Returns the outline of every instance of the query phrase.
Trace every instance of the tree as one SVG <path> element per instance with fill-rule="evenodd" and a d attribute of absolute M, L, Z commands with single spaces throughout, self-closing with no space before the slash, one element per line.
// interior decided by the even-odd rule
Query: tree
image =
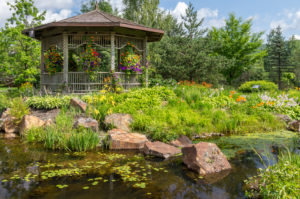
<path fill-rule="evenodd" d="M 278 83 L 279 90 L 283 88 L 282 80 L 284 73 L 289 72 L 291 72 L 289 68 L 291 64 L 289 60 L 291 55 L 291 47 L 289 44 L 282 35 L 282 31 L 280 26 L 278 26 L 278 27 L 272 30 L 271 31 L 267 37 L 267 43 L 266 45 L 267 55 L 265 58 L 265 69 L 270 72 L 270 76 L 274 81 Z"/>
<path fill-rule="evenodd" d="M 226 79 L 228 84 L 232 84 L 232 81 L 239 77 L 242 73 L 246 71 L 259 60 L 265 55 L 265 51 L 261 50 L 260 48 L 262 45 L 263 41 L 261 38 L 263 32 L 255 33 L 251 33 L 252 22 L 251 18 L 250 20 L 243 21 L 242 18 L 237 18 L 234 14 L 230 14 L 228 19 L 225 20 L 226 24 L 225 27 L 219 28 L 220 29 L 214 28 L 212 29 L 209 34 L 213 40 L 219 43 L 220 45 L 215 52 L 220 55 L 224 56 L 228 59 L 232 60 L 234 63 L 223 68 L 222 72 Z"/>
<path fill-rule="evenodd" d="M 123 17 L 129 20 L 136 21 L 137 17 L 138 17 L 138 13 L 141 13 L 141 8 L 144 2 L 144 0 L 122 0 L 123 4 L 125 5 L 125 9 L 123 11 Z"/>
<path fill-rule="evenodd" d="M 111 14 L 118 15 L 118 11 L 117 10 L 113 10 L 112 6 L 111 5 L 108 1 L 106 1 L 102 0 L 98 2 L 98 9 L 107 13 Z M 90 11 L 95 10 L 96 4 L 96 0 L 90 0 L 90 1 L 81 5 L 81 10 L 79 10 L 83 13 L 89 12 Z"/>
<path fill-rule="evenodd" d="M 186 30 L 185 34 L 190 38 L 192 39 L 196 37 L 202 36 L 206 31 L 207 30 L 199 30 L 200 26 L 203 24 L 204 20 L 204 18 L 203 18 L 198 21 L 197 10 L 196 12 L 193 6 L 190 2 L 186 11 L 186 15 L 181 17 L 183 21 L 183 24 Z"/>
<path fill-rule="evenodd" d="M 12 77 L 15 84 L 18 85 L 24 82 L 28 82 L 37 83 L 37 78 L 39 78 L 40 67 L 40 53 L 41 51 L 39 42 L 31 38 L 26 36 L 21 33 L 24 29 L 28 28 L 32 28 L 40 24 L 44 20 L 45 12 L 40 12 L 34 5 L 34 0 L 15 0 L 14 3 L 8 3 L 8 4 L 13 12 L 12 16 L 7 20 L 5 27 L 1 29 L 0 54 L 0 71 L 7 76 Z"/>

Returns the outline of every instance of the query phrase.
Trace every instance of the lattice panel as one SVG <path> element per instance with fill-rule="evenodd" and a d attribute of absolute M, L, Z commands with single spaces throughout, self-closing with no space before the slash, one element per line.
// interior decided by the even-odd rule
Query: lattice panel
<path fill-rule="evenodd" d="M 48 50 L 51 46 L 55 46 L 61 49 L 63 49 L 63 36 L 61 35 L 59 35 L 57 36 L 45 38 L 43 40 L 43 50 L 44 52 Z"/>
<path fill-rule="evenodd" d="M 128 42 L 130 42 L 135 45 L 135 48 L 139 51 L 143 51 L 143 41 L 142 39 L 138 39 L 129 37 L 121 36 L 116 36 L 115 43 L 117 49 L 121 49 L 125 47 Z"/>
<path fill-rule="evenodd" d="M 69 49 L 75 49 L 84 44 L 86 44 L 90 37 L 93 36 L 94 38 L 94 44 L 95 44 L 101 47 L 106 48 L 110 48 L 110 35 L 68 35 L 68 45 Z"/>
<path fill-rule="evenodd" d="M 94 38 L 94 44 L 103 48 L 110 48 L 111 44 L 111 36 L 109 35 L 90 35 L 84 34 L 86 35 L 82 35 L 76 34 L 78 35 L 68 35 L 68 48 L 71 49 L 75 49 L 79 47 L 84 44 L 86 44 L 90 37 L 93 36 Z M 130 37 L 122 36 L 115 36 L 115 48 L 117 49 L 121 49 L 125 47 L 128 42 L 130 42 L 135 45 L 137 50 L 139 51 L 143 51 L 143 39 L 139 39 Z"/>

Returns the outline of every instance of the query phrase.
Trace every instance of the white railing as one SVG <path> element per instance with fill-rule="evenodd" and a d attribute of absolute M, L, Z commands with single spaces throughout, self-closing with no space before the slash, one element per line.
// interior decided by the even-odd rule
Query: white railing
<path fill-rule="evenodd" d="M 66 91 L 70 93 L 84 93 L 95 92 L 103 89 L 105 85 L 111 84 L 109 80 L 111 78 L 115 78 L 118 84 L 126 90 L 137 87 L 141 87 L 141 74 L 134 74 L 128 75 L 122 72 L 115 72 L 113 76 L 108 72 L 97 72 L 91 79 L 90 75 L 84 72 L 68 72 L 68 82 L 67 84 L 64 82 L 63 73 L 61 72 L 56 74 L 42 73 L 41 76 L 41 86 L 42 90 L 46 91 L 48 90 L 54 92 L 61 92 Z"/>

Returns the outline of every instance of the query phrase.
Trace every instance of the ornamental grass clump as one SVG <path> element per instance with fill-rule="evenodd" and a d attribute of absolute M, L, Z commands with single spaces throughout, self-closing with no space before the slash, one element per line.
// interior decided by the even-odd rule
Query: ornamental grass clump
<path fill-rule="evenodd" d="M 27 131 L 25 135 L 27 142 L 32 143 L 42 143 L 45 148 L 53 150 L 78 151 L 85 151 L 95 149 L 99 142 L 99 137 L 96 133 L 89 129 L 80 128 L 76 129 L 73 128 L 74 118 L 76 114 L 75 110 L 68 111 L 63 108 L 56 118 L 56 122 L 52 125 L 45 128 L 34 128 Z"/>

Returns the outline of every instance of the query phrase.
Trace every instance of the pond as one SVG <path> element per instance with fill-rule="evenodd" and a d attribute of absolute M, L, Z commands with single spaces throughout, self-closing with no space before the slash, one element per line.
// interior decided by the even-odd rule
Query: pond
<path fill-rule="evenodd" d="M 234 137 L 216 139 L 211 141 L 217 142 L 226 152 L 230 148 L 234 148 L 237 154 L 229 160 L 233 168 L 230 173 L 226 172 L 215 176 L 210 176 L 203 178 L 188 170 L 183 164 L 180 157 L 165 161 L 151 157 L 145 156 L 133 151 L 122 152 L 118 151 L 113 152 L 100 149 L 90 152 L 82 153 L 50 151 L 44 150 L 41 146 L 23 143 L 20 139 L 6 140 L 0 138 L 0 198 L 70 198 L 74 199 L 89 198 L 115 198 L 122 199 L 145 198 L 212 198 L 216 199 L 233 198 L 244 198 L 243 182 L 247 177 L 255 175 L 258 168 L 264 167 L 256 153 L 248 149 L 239 149 L 241 140 L 234 146 L 232 142 Z M 274 163 L 272 157 L 275 157 L 278 152 L 277 147 L 274 147 L 274 140 L 270 146 L 266 140 L 265 147 L 271 151 L 270 156 L 261 156 L 265 159 L 268 159 L 270 164 Z M 281 138 L 289 141 L 294 136 Z"/>

